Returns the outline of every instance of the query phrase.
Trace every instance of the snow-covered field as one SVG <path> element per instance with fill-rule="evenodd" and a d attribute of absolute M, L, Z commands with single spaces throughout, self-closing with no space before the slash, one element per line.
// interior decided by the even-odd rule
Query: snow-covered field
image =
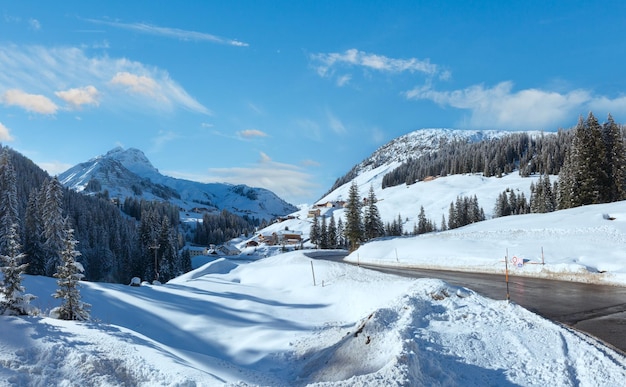
<path fill-rule="evenodd" d="M 345 264 L 309 259 L 302 250 L 247 262 L 218 259 L 161 286 L 130 287 L 126 285 L 83 283 L 82 298 L 92 305 L 92 323 L 65 322 L 44 317 L 0 317 L 0 385 L 114 385 L 237 386 L 260 385 L 280 386 L 317 385 L 349 386 L 416 385 L 480 386 L 489 385 L 614 386 L 626 384 L 626 358 L 596 340 L 544 319 L 512 303 L 487 299 L 471 291 L 431 279 L 412 280 L 381 274 Z M 546 214 L 495 219 L 448 232 L 368 243 L 347 258 L 394 264 L 425 264 L 432 261 L 449 268 L 503 270 L 504 250 L 530 261 L 522 268 L 512 268 L 536 276 L 545 271 L 562 276 L 578 273 L 603 277 L 624 285 L 625 261 L 623 249 L 626 233 L 626 203 L 622 202 Z M 54 308 L 54 279 L 25 276 L 26 290 L 40 297 L 34 302 L 44 311 Z M 530 265 L 537 261 L 540 247 L 544 246 L 546 265 Z M 603 218 L 608 213 L 614 220 Z"/>

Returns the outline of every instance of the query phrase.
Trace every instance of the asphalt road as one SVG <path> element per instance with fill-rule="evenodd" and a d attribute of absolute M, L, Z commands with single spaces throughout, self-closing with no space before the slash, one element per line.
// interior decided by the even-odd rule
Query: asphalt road
<path fill-rule="evenodd" d="M 509 292 L 510 300 L 550 320 L 561 323 L 592 335 L 626 354 L 626 287 L 578 283 L 573 282 L 514 276 L 509 275 Z M 360 264 L 361 267 L 414 278 L 436 278 L 441 279 L 453 285 L 466 287 L 482 295 L 493 299 L 504 300 L 507 296 L 507 286 L 504 275 L 433 270 L 394 268 Z M 344 256 L 339 252 L 334 255 L 312 254 L 313 258 L 341 261 Z"/>

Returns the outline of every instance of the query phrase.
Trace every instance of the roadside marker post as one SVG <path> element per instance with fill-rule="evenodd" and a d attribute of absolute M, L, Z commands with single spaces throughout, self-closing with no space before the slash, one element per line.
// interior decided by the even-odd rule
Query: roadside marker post
<path fill-rule="evenodd" d="M 313 278 L 313 285 L 316 286 L 316 283 L 314 270 L 313 261 L 310 261 L 311 265 L 312 274 Z"/>
<path fill-rule="evenodd" d="M 508 249 L 507 249 L 505 257 L 505 272 L 506 292 L 506 298 L 507 302 L 510 302 L 509 284 L 508 267 Z"/>

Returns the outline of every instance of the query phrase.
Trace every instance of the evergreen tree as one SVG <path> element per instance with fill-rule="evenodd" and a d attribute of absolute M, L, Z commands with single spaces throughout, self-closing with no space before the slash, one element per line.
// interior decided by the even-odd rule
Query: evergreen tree
<path fill-rule="evenodd" d="M 65 221 L 62 208 L 63 198 L 63 187 L 56 176 L 46 184 L 45 195 L 45 199 L 42 209 L 42 217 L 45 240 L 44 248 L 46 253 L 45 272 L 46 276 L 52 276 L 55 272 L 56 268 L 60 263 L 59 252 L 64 248 L 64 225 Z"/>
<path fill-rule="evenodd" d="M 329 221 L 328 232 L 328 242 L 329 246 L 328 247 L 332 249 L 336 248 L 338 244 L 338 233 L 336 224 L 334 216 L 332 213 Z"/>
<path fill-rule="evenodd" d="M 345 235 L 345 230 L 342 218 L 340 217 L 337 222 L 337 246 L 343 248 L 345 248 L 346 244 Z"/>
<path fill-rule="evenodd" d="M 326 216 L 322 215 L 320 230 L 320 248 L 323 249 L 328 249 L 329 247 L 328 229 L 327 225 Z"/>
<path fill-rule="evenodd" d="M 0 254 L 7 254 L 9 241 L 10 230 L 20 224 L 18 210 L 17 193 L 16 174 L 9 157 L 8 148 L 4 148 L 0 156 Z"/>
<path fill-rule="evenodd" d="M 158 255 L 160 258 L 160 263 L 158 266 L 159 277 L 157 279 L 163 282 L 165 282 L 183 273 L 179 263 L 177 253 L 177 247 L 172 234 L 176 231 L 171 228 L 168 217 L 163 217 L 161 224 L 158 240 Z"/>
<path fill-rule="evenodd" d="M 368 240 L 372 239 L 377 238 L 384 235 L 385 233 L 384 227 L 377 205 L 376 206 L 377 200 L 373 186 L 370 186 L 370 188 L 367 201 L 367 205 L 365 206 L 364 225 L 365 239 Z"/>
<path fill-rule="evenodd" d="M 361 213 L 362 204 L 359 196 L 357 183 L 353 181 L 349 190 L 348 200 L 346 206 L 346 214 L 345 235 L 350 245 L 350 249 L 351 251 L 355 250 L 364 238 L 364 228 Z"/>
<path fill-rule="evenodd" d="M 310 241 L 316 245 L 316 247 L 319 245 L 321 233 L 319 221 L 317 214 L 315 214 L 311 225 L 310 232 Z"/>
<path fill-rule="evenodd" d="M 445 215 L 442 214 L 441 224 L 440 229 L 442 231 L 446 231 L 448 229 L 446 220 Z"/>
<path fill-rule="evenodd" d="M 614 122 L 613 118 L 609 113 L 607 121 L 602 128 L 602 135 L 605 147 L 605 164 L 602 169 L 606 172 L 606 181 L 601 184 L 604 188 L 603 195 L 603 202 L 612 202 L 626 199 L 626 151 L 623 138 L 619 126 Z"/>
<path fill-rule="evenodd" d="M 36 313 L 36 309 L 30 305 L 30 301 L 36 297 L 30 294 L 24 294 L 25 289 L 22 285 L 22 276 L 26 270 L 27 264 L 22 262 L 25 256 L 21 251 L 21 247 L 18 241 L 17 224 L 15 224 L 8 230 L 7 239 L 6 254 L 0 255 L 1 270 L 4 278 L 0 284 L 0 293 L 3 297 L 0 301 L 0 314 L 23 315 Z"/>
<path fill-rule="evenodd" d="M 417 234 L 423 234 L 432 231 L 429 224 L 428 220 L 426 217 L 425 212 L 423 206 L 420 206 L 420 211 L 418 215 Z"/>
<path fill-rule="evenodd" d="M 607 171 L 603 169 L 607 166 L 606 157 L 601 127 L 594 115 L 590 112 L 586 121 L 580 118 L 574 132 L 574 137 L 564 165 L 560 173 L 561 187 L 564 191 L 560 196 L 560 208 L 568 208 L 591 204 L 603 203 L 602 193 L 606 190 L 602 187 L 608 178 Z"/>
<path fill-rule="evenodd" d="M 29 196 L 25 217 L 24 227 L 25 235 L 25 242 L 24 249 L 28 264 L 28 273 L 34 275 L 45 275 L 45 239 L 42 214 L 39 198 L 40 194 L 39 190 L 34 190 Z"/>
<path fill-rule="evenodd" d="M 85 321 L 89 319 L 89 311 L 90 305 L 81 301 L 79 286 L 79 282 L 83 277 L 83 266 L 75 259 L 82 254 L 76 250 L 75 245 L 79 242 L 74 239 L 74 230 L 70 228 L 66 225 L 64 229 L 63 249 L 59 253 L 63 263 L 57 267 L 57 272 L 53 275 L 57 279 L 58 289 L 53 295 L 54 297 L 62 300 L 61 305 L 51 311 L 51 316 L 65 320 L 74 320 Z"/>

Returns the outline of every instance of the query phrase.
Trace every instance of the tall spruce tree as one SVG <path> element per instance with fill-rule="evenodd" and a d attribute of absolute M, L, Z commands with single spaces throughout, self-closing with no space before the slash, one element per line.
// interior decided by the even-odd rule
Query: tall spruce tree
<path fill-rule="evenodd" d="M 59 253 L 64 247 L 65 220 L 63 216 L 63 188 L 57 177 L 53 177 L 48 183 L 45 188 L 45 199 L 43 203 L 42 212 L 43 229 L 45 238 L 44 248 L 46 253 L 45 272 L 46 276 L 52 276 L 55 272 L 57 266 L 62 262 Z"/>
<path fill-rule="evenodd" d="M 8 252 L 9 236 L 13 227 L 17 227 L 20 224 L 19 220 L 17 196 L 16 174 L 10 160 L 8 148 L 4 148 L 0 155 L 0 254 L 5 254 Z"/>
<path fill-rule="evenodd" d="M 23 262 L 25 254 L 21 252 L 21 247 L 17 230 L 17 223 L 8 229 L 10 230 L 6 236 L 6 253 L 0 254 L 0 268 L 3 275 L 2 281 L 0 284 L 0 293 L 3 297 L 0 301 L 0 314 L 21 315 L 33 314 L 37 309 L 30 305 L 30 301 L 35 298 L 33 295 L 24 293 L 25 289 L 22 285 L 22 276 L 26 270 L 27 264 Z"/>
<path fill-rule="evenodd" d="M 351 251 L 355 250 L 364 239 L 364 231 L 363 222 L 361 214 L 362 204 L 359 194 L 357 184 L 353 181 L 350 187 L 348 198 L 346 205 L 346 212 L 345 235 L 350 245 L 350 249 Z"/>
<path fill-rule="evenodd" d="M 364 221 L 364 227 L 365 239 L 368 240 L 384 236 L 385 232 L 384 227 L 377 205 L 377 200 L 373 186 L 371 184 L 369 191 L 367 201 L 367 205 L 365 206 Z"/>
<path fill-rule="evenodd" d="M 605 164 L 602 169 L 607 172 L 606 181 L 602 183 L 603 189 L 603 202 L 612 202 L 626 199 L 626 152 L 621 131 L 618 125 L 614 122 L 613 117 L 609 114 L 606 122 L 602 127 L 602 136 L 605 147 Z"/>
<path fill-rule="evenodd" d="M 559 174 L 558 205 L 560 209 L 613 201 L 623 197 L 624 177 L 624 154 L 623 141 L 611 116 L 609 116 L 609 122 L 601 127 L 594 115 L 590 112 L 586 120 L 580 118 L 574 132 L 573 140 L 567 152 L 564 164 Z"/>
<path fill-rule="evenodd" d="M 41 196 L 39 190 L 35 190 L 30 193 L 26 209 L 24 226 L 25 238 L 24 250 L 26 255 L 26 259 L 28 263 L 28 273 L 34 275 L 45 275 L 45 260 L 46 256 L 45 251 L 45 242 L 44 225 L 39 197 Z"/>
<path fill-rule="evenodd" d="M 65 221 L 63 247 L 60 253 L 62 262 L 58 267 L 54 276 L 57 280 L 58 288 L 53 295 L 54 297 L 62 300 L 61 305 L 51 311 L 51 316 L 65 320 L 75 320 L 84 321 L 88 320 L 90 315 L 89 310 L 92 305 L 82 302 L 79 289 L 79 282 L 83 277 L 83 266 L 75 259 L 82 254 L 76 248 L 77 241 L 74 238 L 74 231 Z"/>

